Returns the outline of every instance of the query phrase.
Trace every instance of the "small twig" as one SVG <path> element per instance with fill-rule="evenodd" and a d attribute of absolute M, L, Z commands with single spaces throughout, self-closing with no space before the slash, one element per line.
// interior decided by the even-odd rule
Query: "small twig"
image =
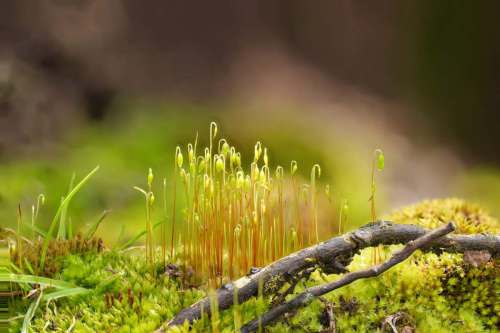
<path fill-rule="evenodd" d="M 433 241 L 455 230 L 454 226 L 451 222 L 446 225 L 431 231 L 413 241 L 408 242 L 403 249 L 394 253 L 390 259 L 383 263 L 372 267 L 368 269 L 345 274 L 340 280 L 309 288 L 290 301 L 277 306 L 262 315 L 260 318 L 252 320 L 241 328 L 241 333 L 256 332 L 259 327 L 263 327 L 274 322 L 286 313 L 308 305 L 315 298 L 347 285 L 357 280 L 378 276 L 392 267 L 402 262 L 412 255 L 418 249 L 427 246 Z"/>

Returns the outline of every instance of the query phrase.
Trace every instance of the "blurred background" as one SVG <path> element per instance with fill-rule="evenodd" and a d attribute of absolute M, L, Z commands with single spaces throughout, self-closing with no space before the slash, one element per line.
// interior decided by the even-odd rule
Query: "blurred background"
<path fill-rule="evenodd" d="M 27 216 L 39 192 L 48 198 L 40 214 L 48 224 L 75 171 L 78 180 L 99 163 L 101 170 L 72 203 L 69 211 L 74 224 L 84 225 L 96 219 L 105 208 L 113 211 L 102 227 L 106 240 L 115 242 L 121 225 L 126 225 L 125 237 L 134 233 L 143 223 L 143 202 L 132 186 L 145 184 L 147 168 L 154 168 L 159 191 L 161 178 L 171 176 L 175 146 L 192 142 L 198 132 L 202 143 L 208 142 L 208 124 L 217 120 L 223 136 L 240 149 L 248 162 L 257 139 L 270 149 L 271 164 L 289 165 L 291 159 L 298 160 L 300 172 L 307 177 L 314 162 L 322 164 L 322 182 L 330 184 L 338 201 L 349 199 L 353 223 L 360 225 L 369 220 L 370 168 L 374 148 L 384 149 L 387 169 L 377 174 L 379 211 L 386 213 L 399 206 L 427 198 L 458 196 L 478 202 L 500 216 L 500 115 L 500 29 L 498 23 L 499 1 L 315 1 L 214 1 L 50 0 L 44 1 L 8 0 L 0 2 L 0 225 L 14 226 L 18 202 Z"/>

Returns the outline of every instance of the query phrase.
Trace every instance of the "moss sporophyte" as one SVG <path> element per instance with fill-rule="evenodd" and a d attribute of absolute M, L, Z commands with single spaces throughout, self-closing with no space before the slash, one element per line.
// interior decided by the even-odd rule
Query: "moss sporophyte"
<path fill-rule="evenodd" d="M 376 191 L 375 174 L 375 170 L 382 171 L 385 166 L 385 159 L 383 151 L 380 149 L 376 149 L 373 154 L 371 169 L 371 195 L 369 199 L 371 206 L 371 222 L 377 222 L 376 207 Z M 381 262 L 380 247 L 374 247 L 372 251 L 373 253 L 373 258 L 372 260 L 373 264 L 377 264 Z"/>
<path fill-rule="evenodd" d="M 320 165 L 315 164 L 311 170 L 311 180 L 309 184 L 299 184 L 297 163 L 292 161 L 291 178 L 287 178 L 283 167 L 279 166 L 272 167 L 269 150 L 259 142 L 255 143 L 253 159 L 248 170 L 243 167 L 241 153 L 224 138 L 217 139 L 219 131 L 216 123 L 210 123 L 209 146 L 202 150 L 202 154 L 198 156 L 197 149 L 198 138 L 194 144 L 187 144 L 188 163 L 184 166 L 184 157 L 181 147 L 176 147 L 173 178 L 167 181 L 172 184 L 172 197 L 170 241 L 170 254 L 172 258 L 177 256 L 194 272 L 192 281 L 209 281 L 209 285 L 215 286 L 221 284 L 224 280 L 243 275 L 253 266 L 261 266 L 286 254 L 330 236 L 319 223 L 318 213 L 320 202 L 316 182 L 321 173 Z M 299 192 L 307 188 L 308 196 L 300 196 Z M 307 215 L 301 214 L 305 207 L 311 213 Z M 287 198 L 291 192 L 293 200 L 289 202 Z M 182 184 L 182 192 L 177 186 Z M 293 213 L 289 214 L 290 207 Z"/>
<path fill-rule="evenodd" d="M 271 284 L 259 285 L 257 297 L 240 304 L 236 290 L 233 309 L 219 312 L 213 290 L 229 281 L 246 275 L 252 267 L 261 267 L 290 253 L 349 230 L 348 220 L 350 207 L 347 199 L 334 197 L 329 185 L 321 192 L 321 167 L 315 163 L 302 174 L 296 161 L 291 161 L 289 169 L 273 164 L 271 150 L 259 142 L 254 146 L 252 159 L 246 163 L 239 151 L 226 139 L 218 139 L 218 124 L 210 123 L 209 145 L 198 153 L 198 137 L 184 149 L 178 146 L 173 155 L 173 175 L 162 179 L 163 219 L 154 222 L 152 211 L 155 206 L 155 174 L 149 168 L 143 187 L 133 187 L 143 195 L 145 214 L 144 230 L 123 244 L 108 250 L 94 234 L 106 213 L 85 232 L 73 232 L 66 214 L 70 200 L 98 169 L 92 171 L 68 191 L 46 232 L 39 225 L 38 212 L 45 198 L 39 195 L 32 208 L 31 223 L 24 223 L 21 208 L 18 213 L 18 230 L 9 237 L 11 264 L 0 279 L 18 284 L 20 293 L 31 297 L 14 299 L 12 316 L 11 331 L 42 332 L 152 332 L 180 311 L 208 294 L 213 310 L 211 319 L 205 315 L 190 327 L 186 324 L 172 329 L 171 332 L 234 332 L 249 320 L 260 317 L 270 306 L 269 291 L 281 292 Z M 336 329 L 343 332 L 379 332 L 387 318 L 401 318 L 393 323 L 400 332 L 406 327 L 424 332 L 493 331 L 498 328 L 498 306 L 495 295 L 498 285 L 498 261 L 490 258 L 475 267 L 459 254 L 418 254 L 379 277 L 363 280 L 331 293 L 281 322 L 265 328 L 270 332 L 307 332 L 323 330 L 322 315 L 328 305 L 334 316 Z M 498 222 L 478 207 L 456 199 L 425 202 L 398 210 L 386 218 L 396 223 L 411 223 L 432 229 L 449 220 L 456 222 L 457 233 L 498 233 Z M 381 150 L 375 150 L 371 170 L 371 220 L 378 220 L 375 210 L 375 171 L 384 169 L 385 160 Z M 354 258 L 348 269 L 352 271 L 365 268 L 380 258 L 367 248 Z M 308 281 L 294 286 L 297 294 L 311 285 L 339 277 L 313 272 Z M 321 215 L 324 203 L 337 209 L 326 219 Z M 31 239 L 25 237 L 21 226 L 30 227 Z M 146 248 L 130 246 L 144 238 Z M 388 252 L 396 246 L 379 249 Z M 271 282 L 285 277 L 276 276 Z"/>

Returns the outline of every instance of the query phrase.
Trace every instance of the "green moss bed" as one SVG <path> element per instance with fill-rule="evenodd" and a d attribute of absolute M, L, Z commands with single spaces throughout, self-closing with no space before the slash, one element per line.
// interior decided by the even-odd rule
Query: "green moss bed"
<path fill-rule="evenodd" d="M 462 254 L 425 254 L 417 251 L 411 258 L 377 278 L 361 280 L 331 293 L 265 330 L 269 332 L 324 332 L 333 321 L 337 332 L 393 332 L 390 323 L 400 332 L 498 332 L 500 328 L 498 316 L 500 311 L 500 277 L 497 260 L 491 259 L 479 264 L 465 260 Z M 92 290 L 86 294 L 63 298 L 39 306 L 28 328 L 28 332 L 153 332 L 182 309 L 207 295 L 206 288 L 185 285 L 182 271 L 173 266 L 165 274 L 159 264 L 153 267 L 145 263 L 143 249 L 108 250 L 97 241 L 90 241 L 86 247 L 68 244 L 59 253 L 55 242 L 47 275 Z M 386 218 L 396 223 L 410 223 L 432 228 L 451 220 L 457 224 L 457 233 L 498 233 L 498 222 L 479 207 L 457 199 L 447 199 L 422 202 L 395 212 Z M 269 307 L 269 298 L 258 297 L 238 306 L 221 312 L 211 319 L 205 317 L 194 324 L 191 332 L 235 332 L 235 327 L 255 318 Z M 356 256 L 348 268 L 353 271 L 371 266 L 372 249 L 366 249 Z M 23 314 L 32 300 L 19 298 L 11 305 L 12 316 Z M 336 279 L 336 275 L 328 276 L 315 272 L 306 284 L 313 285 Z M 23 323 L 22 318 L 11 322 L 10 332 L 19 332 Z M 389 246 L 382 249 L 382 259 L 388 257 L 398 246 Z M 168 330 L 172 332 L 186 332 L 190 329 L 186 325 Z M 300 292 L 306 285 L 300 285 L 295 292 Z"/>

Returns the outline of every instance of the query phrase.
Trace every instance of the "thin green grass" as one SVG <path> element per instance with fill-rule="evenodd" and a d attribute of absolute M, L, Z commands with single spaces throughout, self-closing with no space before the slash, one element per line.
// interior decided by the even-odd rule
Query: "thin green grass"
<path fill-rule="evenodd" d="M 147 230 L 145 229 L 138 233 L 133 237 L 124 243 L 118 246 L 117 249 L 118 250 L 123 250 L 131 246 L 147 234 Z M 161 220 L 157 222 L 152 225 L 152 229 L 154 230 L 158 227 L 164 223 L 164 219 Z"/>
<path fill-rule="evenodd" d="M 99 166 L 97 166 L 74 187 L 62 201 L 52 221 L 48 231 L 44 239 L 40 259 L 40 265 L 39 267 L 40 271 L 43 271 L 46 259 L 47 250 L 49 245 L 50 240 L 52 239 L 52 235 L 59 219 L 61 215 L 67 208 L 71 200 L 74 196 L 89 180 L 99 169 Z"/>
<path fill-rule="evenodd" d="M 110 212 L 110 210 L 105 210 L 100 216 L 89 228 L 84 236 L 87 240 L 92 238 L 95 234 L 97 230 L 100 225 Z"/>
<path fill-rule="evenodd" d="M 7 273 L 0 273 L 0 282 L 9 282 L 23 284 L 37 284 L 46 287 L 52 287 L 58 289 L 63 289 L 74 288 L 75 286 L 68 282 L 62 280 L 58 280 L 40 276 L 32 275 L 21 274 Z"/>
<path fill-rule="evenodd" d="M 43 238 L 46 238 L 47 236 L 47 232 L 37 226 L 33 224 L 30 224 L 26 222 L 23 222 L 23 226 L 24 226 L 30 229 L 33 233 L 37 234 Z"/>
<path fill-rule="evenodd" d="M 74 296 L 86 294 L 92 291 L 92 290 L 80 287 L 75 287 L 73 288 L 69 288 L 45 294 L 43 297 L 43 302 L 48 302 L 56 300 L 61 298 Z"/>
<path fill-rule="evenodd" d="M 39 306 L 41 300 L 43 296 L 43 290 L 41 290 L 39 295 L 36 300 L 31 303 L 25 315 L 24 316 L 23 324 L 21 329 L 21 333 L 28 333 L 31 321 L 35 313 Z"/>
<path fill-rule="evenodd" d="M 75 286 L 68 282 L 39 276 L 7 273 L 0 273 L 0 282 L 16 283 L 22 286 L 29 284 L 32 285 L 38 285 L 42 288 L 39 289 L 39 294 L 35 301 L 31 303 L 24 317 L 23 324 L 21 330 L 22 333 L 29 332 L 31 321 L 34 316 L 36 311 L 40 305 L 41 301 L 48 302 L 62 298 L 85 294 L 91 292 L 91 290 L 84 288 Z M 50 293 L 44 294 L 44 289 L 48 288 L 54 288 L 58 290 Z"/>

